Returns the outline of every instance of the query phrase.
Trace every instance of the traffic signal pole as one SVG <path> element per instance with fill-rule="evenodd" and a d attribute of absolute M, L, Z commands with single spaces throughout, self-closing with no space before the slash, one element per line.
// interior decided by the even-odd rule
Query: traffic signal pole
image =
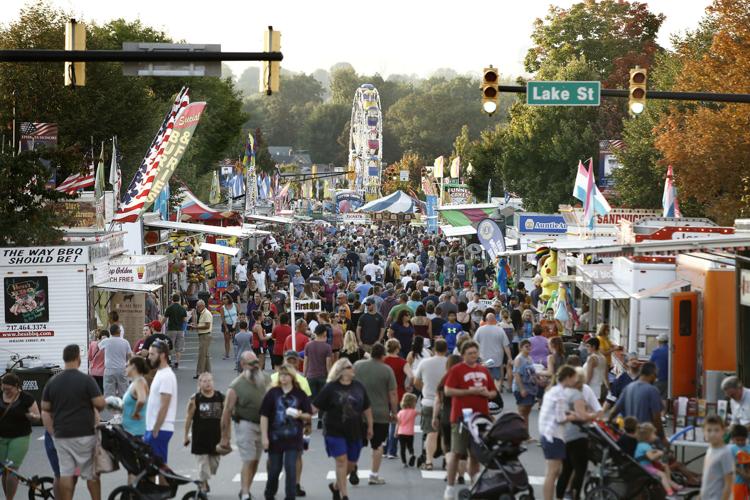
<path fill-rule="evenodd" d="M 648 99 L 674 100 L 691 101 L 716 102 L 743 103 L 750 103 L 750 94 L 739 94 L 721 93 L 699 92 L 660 91 L 648 90 Z M 600 93 L 604 97 L 618 97 L 627 98 L 629 95 L 629 91 L 624 89 L 606 89 L 602 88 Z M 527 90 L 526 86 L 510 85 L 499 85 L 500 92 L 515 93 L 525 94 Z"/>

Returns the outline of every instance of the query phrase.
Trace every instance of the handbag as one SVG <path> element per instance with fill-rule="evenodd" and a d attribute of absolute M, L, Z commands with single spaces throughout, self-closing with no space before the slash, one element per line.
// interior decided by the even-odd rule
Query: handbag
<path fill-rule="evenodd" d="M 96 442 L 94 454 L 94 470 L 95 474 L 107 473 L 119 470 L 119 461 L 113 457 L 113 455 L 101 446 L 101 431 L 97 427 L 96 434 Z"/>

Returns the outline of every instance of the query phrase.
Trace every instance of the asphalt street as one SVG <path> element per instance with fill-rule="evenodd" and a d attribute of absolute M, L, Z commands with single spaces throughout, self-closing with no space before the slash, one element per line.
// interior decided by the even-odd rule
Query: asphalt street
<path fill-rule="evenodd" d="M 381 486 L 367 486 L 367 477 L 371 464 L 371 453 L 363 452 L 359 465 L 362 480 L 359 485 L 350 489 L 350 499 L 383 499 L 442 498 L 445 485 L 441 459 L 436 460 L 435 471 L 421 471 L 414 467 L 404 468 L 399 460 L 384 460 L 380 473 L 387 483 Z M 197 389 L 193 378 L 197 354 L 197 340 L 193 334 L 187 338 L 185 358 L 177 371 L 178 385 L 178 415 L 175 434 L 170 443 L 169 464 L 177 473 L 196 478 L 198 469 L 195 458 L 190 454 L 189 448 L 183 447 L 184 414 L 188 399 Z M 309 450 L 305 453 L 302 482 L 308 498 L 324 499 L 332 497 L 326 485 L 333 479 L 334 471 L 333 460 L 326 456 L 321 430 L 314 430 Z M 217 475 L 210 481 L 211 491 L 208 497 L 219 499 L 232 499 L 238 497 L 240 461 L 238 454 L 234 452 L 222 458 Z M 212 366 L 217 389 L 224 392 L 235 375 L 232 362 L 222 360 L 223 344 L 216 320 L 211 348 Z M 24 474 L 52 475 L 43 446 L 43 429 L 35 426 L 32 438 L 32 445 L 21 469 Z M 544 462 L 540 446 L 532 443 L 521 457 L 539 497 L 544 470 Z M 125 472 L 119 471 L 102 475 L 102 490 L 105 498 L 114 488 L 127 482 Z M 263 459 L 251 490 L 253 498 L 263 498 L 266 477 Z M 90 496 L 82 483 L 76 490 L 75 499 L 86 499 Z M 511 394 L 504 394 L 506 411 L 514 411 L 515 403 Z M 532 435 L 536 435 L 536 409 L 532 414 Z M 190 490 L 185 486 L 180 489 L 178 498 Z M 421 443 L 421 433 L 415 438 L 415 443 Z M 19 488 L 19 495 L 25 496 L 26 492 Z M 283 498 L 283 491 L 277 494 L 277 498 Z M 270 359 L 265 368 L 270 371 Z M 417 451 L 422 449 L 416 444 Z"/>

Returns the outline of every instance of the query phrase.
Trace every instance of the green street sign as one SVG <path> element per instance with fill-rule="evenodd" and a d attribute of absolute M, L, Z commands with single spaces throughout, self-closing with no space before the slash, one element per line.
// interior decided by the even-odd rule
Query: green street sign
<path fill-rule="evenodd" d="M 529 81 L 527 84 L 527 104 L 531 105 L 552 106 L 600 106 L 600 90 L 601 84 L 597 81 Z"/>

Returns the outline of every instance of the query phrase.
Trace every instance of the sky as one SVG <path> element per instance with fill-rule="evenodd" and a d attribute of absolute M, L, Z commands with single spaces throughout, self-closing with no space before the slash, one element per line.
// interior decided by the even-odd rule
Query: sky
<path fill-rule="evenodd" d="M 416 74 L 425 78 L 438 68 L 451 68 L 460 73 L 479 73 L 483 67 L 492 64 L 504 75 L 523 75 L 523 59 L 531 43 L 530 36 L 534 19 L 545 16 L 550 3 L 565 8 L 577 2 L 573 0 L 484 0 L 434 1 L 420 0 L 381 0 L 361 3 L 353 0 L 211 0 L 183 0 L 179 2 L 161 2 L 153 0 L 47 0 L 53 5 L 71 11 L 80 19 L 102 23 L 117 17 L 133 20 L 140 19 L 143 23 L 163 30 L 174 39 L 192 43 L 220 43 L 223 51 L 261 51 L 264 30 L 270 25 L 281 32 L 284 68 L 309 73 L 319 68 L 328 69 L 337 62 L 349 62 L 362 74 Z M 696 28 L 711 0 L 652 0 L 647 3 L 651 10 L 667 16 L 659 34 L 659 44 L 670 48 L 669 35 Z M 27 0 L 1 0 L 0 23 L 7 24 L 15 19 Z M 251 63 L 236 62 L 228 64 L 237 76 Z"/>

